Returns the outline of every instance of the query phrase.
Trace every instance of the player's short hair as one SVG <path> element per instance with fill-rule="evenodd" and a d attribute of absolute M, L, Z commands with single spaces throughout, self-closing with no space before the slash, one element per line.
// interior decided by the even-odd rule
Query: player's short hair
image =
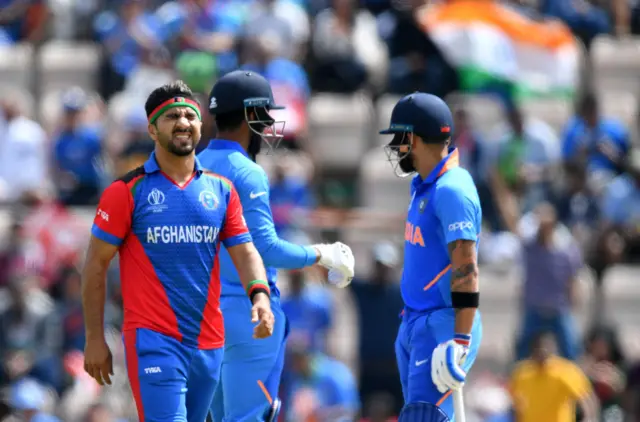
<path fill-rule="evenodd" d="M 162 103 L 174 97 L 183 97 L 194 101 L 199 104 L 192 91 L 186 83 L 181 80 L 176 80 L 176 81 L 163 85 L 155 89 L 148 97 L 145 104 L 145 110 L 148 117 Z"/>
<path fill-rule="evenodd" d="M 218 131 L 229 131 L 233 130 L 238 129 L 245 120 L 246 120 L 245 111 L 243 108 L 242 110 L 232 111 L 223 113 L 219 113 L 215 115 L 215 120 Z"/>

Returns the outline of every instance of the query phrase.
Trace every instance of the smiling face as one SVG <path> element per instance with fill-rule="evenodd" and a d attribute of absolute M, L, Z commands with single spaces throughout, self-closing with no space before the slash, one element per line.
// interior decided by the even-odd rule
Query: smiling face
<path fill-rule="evenodd" d="M 156 121 L 148 126 L 149 134 L 151 138 L 167 151 L 177 156 L 187 156 L 194 152 L 197 145 L 201 137 L 201 129 L 202 123 L 195 111 L 191 107 L 172 107 L 158 117 Z"/>

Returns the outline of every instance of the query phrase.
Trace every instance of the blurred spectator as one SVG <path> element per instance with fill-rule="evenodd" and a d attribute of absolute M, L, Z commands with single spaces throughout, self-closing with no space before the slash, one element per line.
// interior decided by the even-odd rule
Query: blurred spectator
<path fill-rule="evenodd" d="M 10 394 L 10 405 L 14 417 L 21 422 L 60 422 L 59 419 L 43 411 L 47 401 L 47 390 L 34 379 L 25 378 L 17 382 L 11 387 Z"/>
<path fill-rule="evenodd" d="M 119 0 L 115 2 L 118 6 L 118 11 L 103 11 L 95 18 L 94 29 L 101 44 L 105 50 L 105 59 L 101 71 L 101 87 L 100 92 L 103 98 L 110 99 L 113 94 L 124 89 L 127 80 L 138 68 L 141 63 L 151 61 L 151 54 L 157 54 L 162 48 L 162 43 L 165 39 L 164 29 L 160 20 L 146 9 L 146 0 Z"/>
<path fill-rule="evenodd" d="M 589 187 L 596 194 L 600 193 L 602 188 L 621 172 L 624 159 L 631 147 L 627 131 L 622 123 L 616 119 L 601 116 L 599 103 L 595 94 L 587 94 L 581 100 L 576 111 L 576 115 L 568 122 L 564 132 L 562 152 L 567 171 L 577 177 L 587 179 Z"/>
<path fill-rule="evenodd" d="M 594 311 L 595 316 L 600 315 L 603 310 L 604 299 L 603 284 L 606 270 L 615 264 L 625 261 L 636 261 L 640 256 L 640 150 L 633 150 L 626 161 L 626 172 L 616 178 L 607 186 L 602 198 L 602 222 L 599 231 L 596 235 L 595 246 L 589 263 L 595 272 L 595 294 L 596 304 Z"/>
<path fill-rule="evenodd" d="M 351 93 L 368 86 L 380 88 L 385 81 L 388 63 L 387 51 L 378 34 L 375 18 L 368 12 L 364 10 L 358 10 L 356 0 L 333 0 L 331 7 L 319 13 L 315 21 L 311 47 L 316 78 L 312 79 L 312 85 L 317 91 L 328 92 Z"/>
<path fill-rule="evenodd" d="M 83 351 L 85 343 L 84 328 L 84 322 L 81 297 L 81 277 L 79 271 L 74 267 L 66 267 L 62 272 L 59 283 L 60 288 L 62 292 L 62 297 L 58 298 L 60 319 L 62 323 L 63 331 L 63 349 L 65 353 L 74 350 Z"/>
<path fill-rule="evenodd" d="M 5 92 L 0 100 L 0 110 L 5 123 L 0 135 L 2 142 L 2 147 L 0 151 L 0 202 L 4 200 L 14 201 L 19 199 L 22 195 L 42 189 L 48 185 L 49 178 L 48 169 L 48 142 L 45 132 L 39 124 L 27 117 L 27 100 L 26 93 L 17 91 Z"/>
<path fill-rule="evenodd" d="M 154 149 L 154 143 L 150 138 L 148 134 L 148 122 L 144 107 L 133 107 L 127 114 L 123 123 L 123 130 L 118 140 L 122 144 L 121 149 L 116 157 L 115 170 L 115 176 L 120 177 L 139 166 L 143 165 L 151 153 Z"/>
<path fill-rule="evenodd" d="M 25 41 L 34 43 L 41 41 L 46 34 L 47 21 L 49 16 L 49 11 L 48 2 L 44 0 L 4 0 L 0 5 L 0 44 L 12 44 Z"/>
<path fill-rule="evenodd" d="M 429 1 L 421 0 L 403 1 L 393 2 L 393 7 L 378 15 L 378 27 L 380 35 L 387 44 L 390 59 L 388 81 L 388 89 L 391 93 L 404 95 L 409 92 L 418 90 L 444 97 L 458 88 L 457 73 L 449 64 L 416 18 L 421 9 Z"/>
<path fill-rule="evenodd" d="M 540 10 L 545 16 L 557 18 L 563 21 L 571 28 L 572 32 L 582 40 L 587 48 L 589 49 L 593 40 L 597 35 L 610 33 L 612 28 L 612 24 L 606 11 L 597 5 L 592 4 L 587 0 L 540 0 Z"/>
<path fill-rule="evenodd" d="M 584 421 L 595 421 L 598 413 L 597 399 L 593 392 L 588 379 L 579 367 L 570 361 L 555 355 L 555 344 L 552 333 L 540 333 L 531 340 L 531 357 L 519 363 L 511 374 L 510 386 L 517 422 L 526 422 L 555 421 L 562 422 L 572 422 L 576 420 L 576 403 L 584 411 Z"/>
<path fill-rule="evenodd" d="M 354 421 L 360 409 L 360 405 L 356 382 L 351 372 L 346 365 L 321 353 L 313 353 L 306 346 L 292 342 L 289 363 L 292 375 L 285 387 L 284 399 L 285 407 L 285 420 L 291 422 L 335 421 L 340 422 Z"/>
<path fill-rule="evenodd" d="M 302 345 L 310 351 L 326 352 L 327 333 L 332 324 L 333 305 L 331 296 L 324 286 L 313 284 L 306 284 L 304 280 L 304 272 L 300 270 L 291 270 L 289 274 L 289 289 L 287 297 L 282 300 L 282 308 L 286 315 L 290 325 L 289 340 Z"/>
<path fill-rule="evenodd" d="M 271 182 L 269 197 L 276 230 L 281 237 L 286 237 L 286 232 L 294 228 L 296 216 L 311 210 L 315 204 L 310 188 L 304 180 L 287 174 L 287 167 L 281 162 L 277 162 L 274 168 L 273 179 Z"/>
<path fill-rule="evenodd" d="M 572 308 L 576 305 L 579 285 L 578 274 L 583 265 L 581 254 L 574 240 L 569 236 L 563 235 L 559 229 L 555 210 L 550 203 L 543 203 L 535 210 L 539 225 L 534 237 L 523 240 L 524 283 L 521 298 L 522 302 L 523 322 L 518 343 L 517 360 L 526 359 L 529 355 L 529 347 L 532 340 L 537 333 L 544 331 L 552 332 L 559 346 L 561 356 L 570 360 L 575 360 L 579 353 L 578 334 Z"/>
<path fill-rule="evenodd" d="M 238 64 L 237 57 L 234 47 L 237 39 L 241 32 L 246 16 L 249 3 L 235 2 L 226 2 L 207 0 L 179 0 L 166 3 L 158 9 L 156 16 L 160 19 L 167 34 L 172 38 L 177 38 L 178 43 L 177 64 L 182 76 L 186 76 L 185 81 L 197 92 L 207 92 L 217 76 L 224 74 L 236 68 Z"/>
<path fill-rule="evenodd" d="M 102 137 L 98 127 L 83 122 L 83 112 L 88 102 L 87 96 L 81 88 L 73 88 L 64 93 L 62 101 L 64 112 L 61 128 L 54 145 L 54 155 L 57 173 L 58 188 L 62 202 L 68 205 L 85 205 L 97 203 L 100 186 L 99 162 L 102 152 Z"/>
<path fill-rule="evenodd" d="M 395 411 L 395 401 L 393 397 L 387 393 L 377 393 L 367 399 L 363 399 L 364 406 L 363 415 L 370 415 L 360 419 L 359 422 L 395 422 L 398 420 L 395 416 L 398 412 Z"/>
<path fill-rule="evenodd" d="M 277 40 L 275 55 L 294 61 L 299 61 L 304 58 L 305 49 L 310 33 L 310 25 L 309 18 L 305 10 L 298 4 L 290 0 L 264 0 L 253 4 L 244 29 L 244 36 L 248 38 L 257 38 L 265 36 Z"/>
<path fill-rule="evenodd" d="M 556 137 L 549 125 L 536 119 L 530 119 L 526 120 L 518 106 L 509 105 L 507 112 L 509 123 L 508 127 L 501 127 L 500 133 L 506 133 L 499 142 L 494 167 L 491 171 L 491 186 L 495 200 L 503 222 L 508 230 L 514 233 L 518 233 L 517 222 L 521 215 L 533 209 L 539 202 L 550 199 L 551 191 L 551 183 L 557 175 L 557 166 L 559 162 L 559 150 Z"/>
<path fill-rule="evenodd" d="M 306 138 L 307 120 L 307 105 L 311 92 L 306 72 L 302 66 L 282 53 L 279 46 L 280 40 L 276 34 L 267 33 L 263 35 L 248 36 L 243 39 L 240 48 L 242 60 L 242 69 L 259 73 L 265 77 L 271 84 L 274 97 L 278 103 L 285 106 L 285 110 L 274 110 L 270 113 L 276 121 L 274 125 L 276 132 L 284 136 L 282 141 L 288 149 L 301 149 L 300 142 Z"/>
<path fill-rule="evenodd" d="M 85 418 L 83 422 L 124 422 L 124 419 L 116 419 L 113 413 L 106 405 L 98 403 L 90 407 Z"/>
<path fill-rule="evenodd" d="M 54 314 L 53 303 L 50 297 L 37 286 L 37 279 L 33 277 L 16 277 L 9 284 L 7 294 L 0 303 L 0 355 L 4 364 L 0 378 L 4 382 L 10 382 L 28 374 L 44 384 L 56 388 L 61 388 L 61 364 L 59 360 L 61 349 L 61 337 L 60 327 Z"/>
<path fill-rule="evenodd" d="M 640 363 L 636 361 L 629 369 L 626 375 L 626 382 L 624 396 L 624 412 L 628 422 L 640 422 Z"/>
<path fill-rule="evenodd" d="M 27 272 L 30 268 L 29 255 L 28 240 L 24 234 L 23 226 L 18 222 L 14 222 L 11 226 L 6 238 L 7 242 L 0 254 L 0 288 L 7 286 L 14 275 Z"/>
<path fill-rule="evenodd" d="M 625 374 L 626 364 L 616 331 L 610 327 L 601 326 L 593 328 L 587 335 L 585 343 L 586 354 L 581 358 L 580 366 L 591 382 L 595 393 L 600 403 L 600 420 L 604 422 L 623 420 L 623 395 L 626 384 Z"/>
<path fill-rule="evenodd" d="M 363 403 L 367 403 L 379 393 L 389 393 L 392 401 L 391 408 L 394 413 L 398 414 L 404 402 L 399 381 L 399 375 L 394 346 L 400 323 L 399 315 L 404 306 L 400 291 L 400 287 L 394 272 L 398 264 L 399 256 L 397 249 L 393 244 L 386 242 L 375 245 L 373 252 L 373 260 L 372 273 L 368 280 L 355 280 L 351 285 L 357 307 L 360 337 L 359 346 L 359 378 L 360 393 Z M 372 417 L 372 415 L 365 413 L 364 417 Z"/>

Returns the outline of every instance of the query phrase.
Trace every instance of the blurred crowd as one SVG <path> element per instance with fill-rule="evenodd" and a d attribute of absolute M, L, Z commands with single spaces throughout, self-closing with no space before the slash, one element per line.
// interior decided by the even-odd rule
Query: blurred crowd
<path fill-rule="evenodd" d="M 84 333 L 79 272 L 95 204 L 102 190 L 115 178 L 144 162 L 153 148 L 142 103 L 152 88 L 179 77 L 204 97 L 218 76 L 239 67 L 261 73 L 271 81 L 278 102 L 286 104 L 285 157 L 267 162 L 271 184 L 270 196 L 277 230 L 283 237 L 302 242 L 312 236 L 304 223 L 320 206 L 333 205 L 332 196 L 319 194 L 316 160 L 307 146 L 315 141 L 308 127 L 308 103 L 315 93 L 362 94 L 370 98 L 421 90 L 445 97 L 462 89 L 459 69 L 447 60 L 418 18 L 427 6 L 425 0 L 240 0 L 81 0 L 0 0 L 0 44 L 40 46 L 49 39 L 96 43 L 101 53 L 94 87 L 70 84 L 44 100 L 37 79 L 26 89 L 0 81 L 0 348 L 3 364 L 0 370 L 0 420 L 112 422 L 136 419 L 125 375 L 119 329 L 122 317 L 118 265 L 110 271 L 106 323 L 111 329 L 109 341 L 116 360 L 115 385 L 102 389 L 83 372 Z M 462 164 L 473 174 L 482 200 L 485 226 L 480 257 L 484 266 L 518 262 L 521 269 L 520 327 L 514 339 L 513 367 L 506 361 L 501 372 L 469 382 L 467 398 L 468 421 L 569 421 L 577 402 L 580 415 L 600 414 L 599 421 L 640 421 L 640 369 L 620 344 L 618 330 L 606 319 L 604 294 L 608 270 L 617 264 L 635 264 L 640 257 L 640 150 L 636 149 L 638 128 L 604 113 L 599 93 L 583 81 L 572 117 L 559 130 L 542 119 L 525 114 L 517 99 L 499 92 L 505 123 L 484 134 L 477 131 L 469 108 L 456 106 L 454 143 L 461 151 Z M 282 384 L 284 422 L 332 421 L 331 412 L 341 407 L 369 422 L 393 421 L 403 403 L 393 348 L 402 306 L 398 283 L 402 260 L 401 245 L 381 237 L 367 248 L 369 263 L 345 293 L 326 288 L 315 271 L 282 273 L 283 307 L 290 321 L 289 354 Z M 521 17 L 563 22 L 589 51 L 594 39 L 602 35 L 625 37 L 640 33 L 640 3 L 633 1 L 520 0 L 501 3 Z M 589 269 L 594 288 L 589 328 L 583 337 L 575 322 L 584 267 Z M 210 118 L 206 118 L 202 146 L 216 134 Z M 349 189 L 338 184 L 330 191 L 337 195 Z M 349 328 L 355 334 L 341 347 Z M 33 101 L 46 101 L 47 107 L 34 107 Z M 545 375 L 532 381 L 532 370 Z"/>

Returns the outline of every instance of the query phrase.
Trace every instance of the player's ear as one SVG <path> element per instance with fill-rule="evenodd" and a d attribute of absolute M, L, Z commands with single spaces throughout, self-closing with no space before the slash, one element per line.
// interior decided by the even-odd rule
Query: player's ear
<path fill-rule="evenodd" d="M 151 138 L 155 141 L 157 141 L 157 126 L 154 124 L 149 123 L 148 126 L 148 133 Z"/>

